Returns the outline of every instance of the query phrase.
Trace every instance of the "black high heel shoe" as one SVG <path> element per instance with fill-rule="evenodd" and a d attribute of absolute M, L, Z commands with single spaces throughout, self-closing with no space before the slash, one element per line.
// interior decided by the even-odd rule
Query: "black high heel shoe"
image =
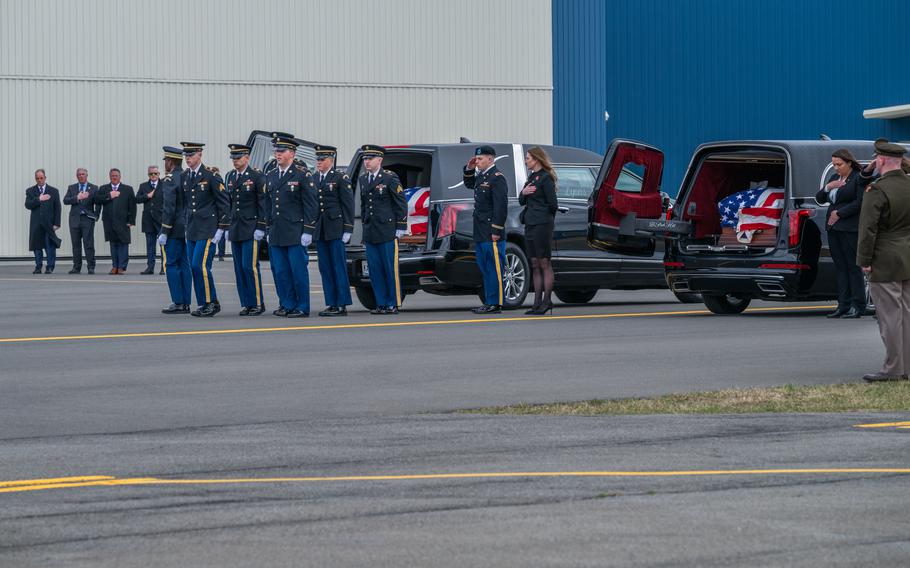
<path fill-rule="evenodd" d="M 524 311 L 525 315 L 536 315 L 538 310 L 540 309 L 540 305 L 538 304 L 534 304 L 530 309 L 525 312 Z"/>
<path fill-rule="evenodd" d="M 546 304 L 542 304 L 534 313 L 534 315 L 546 315 L 548 312 L 552 315 L 553 307 L 553 302 L 549 302 Z"/>

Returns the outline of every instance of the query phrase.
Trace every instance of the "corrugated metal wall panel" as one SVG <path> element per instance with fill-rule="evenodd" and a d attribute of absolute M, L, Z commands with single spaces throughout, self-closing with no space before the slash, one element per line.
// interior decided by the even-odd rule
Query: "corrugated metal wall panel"
<path fill-rule="evenodd" d="M 815 139 L 822 133 L 841 138 L 910 137 L 910 121 L 865 120 L 862 110 L 910 102 L 910 75 L 882 56 L 885 50 L 904 46 L 906 37 L 902 16 L 907 7 L 900 0 L 764 0 L 759 2 L 644 0 L 635 4 L 594 0 L 553 0 L 554 83 L 554 142 L 603 152 L 611 139 L 621 137 L 641 139 L 661 147 L 668 155 L 663 188 L 675 194 L 693 149 L 701 142 L 720 139 L 767 138 Z M 604 123 L 603 111 L 609 111 L 611 121 Z"/>
<path fill-rule="evenodd" d="M 92 183 L 106 183 L 108 168 L 117 167 L 123 171 L 124 182 L 135 187 L 146 179 L 146 166 L 160 163 L 160 146 L 190 139 L 208 144 L 204 162 L 227 171 L 230 167 L 226 145 L 232 142 L 245 142 L 250 131 L 262 128 L 289 131 L 311 140 L 338 145 L 344 163 L 362 143 L 401 144 L 420 142 L 454 142 L 462 135 L 477 140 L 551 141 L 551 120 L 547 111 L 552 103 L 550 90 L 525 91 L 452 89 L 370 88 L 139 83 L 74 81 L 0 80 L 0 100 L 9 101 L 0 108 L 0 124 L 9 125 L 0 141 L 0 171 L 5 171 L 5 183 L 0 191 L 0 257 L 27 255 L 28 212 L 24 207 L 24 189 L 33 184 L 33 169 L 46 168 L 49 183 L 62 191 L 75 180 L 75 168 L 88 167 Z M 138 254 L 145 241 L 136 227 L 131 251 Z M 71 254 L 65 215 L 61 236 L 65 236 L 61 255 Z M 98 254 L 107 254 L 107 246 L 100 244 Z M 239 107 L 235 101 L 254 103 Z M 98 242 L 103 244 L 98 224 Z"/>
<path fill-rule="evenodd" d="M 207 143 L 206 163 L 228 169 L 227 143 L 244 141 L 251 130 L 259 128 L 290 131 L 302 137 L 339 146 L 343 163 L 361 143 L 397 144 L 456 141 L 460 135 L 476 139 L 549 143 L 553 140 L 550 0 L 470 0 L 302 1 L 268 0 L 254 4 L 232 0 L 116 2 L 112 0 L 1 0 L 0 11 L 0 121 L 5 133 L 0 140 L 0 168 L 6 180 L 0 191 L 0 257 L 27 256 L 28 211 L 24 209 L 24 189 L 33 184 L 33 169 L 44 166 L 50 183 L 62 191 L 75 180 L 75 168 L 86 166 L 94 183 L 105 183 L 109 167 L 120 167 L 125 182 L 137 188 L 150 164 L 160 164 L 160 146 L 188 139 Z M 71 254 L 64 209 L 61 256 Z M 137 227 L 130 251 L 135 254 L 144 250 L 144 238 Z M 109 253 L 98 225 L 96 242 L 99 254 Z"/>
<path fill-rule="evenodd" d="M 190 80 L 304 81 L 369 84 L 498 85 L 551 87 L 550 0 L 385 0 L 379 3 L 360 0 L 306 1 L 264 0 L 254 3 L 243 0 L 169 0 L 124 2 L 117 0 L 3 0 L 0 5 L 0 75 L 55 77 L 141 78 L 174 77 Z"/>

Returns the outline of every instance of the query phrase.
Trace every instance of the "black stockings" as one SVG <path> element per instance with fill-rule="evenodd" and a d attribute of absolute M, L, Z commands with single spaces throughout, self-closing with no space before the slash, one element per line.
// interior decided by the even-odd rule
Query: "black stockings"
<path fill-rule="evenodd" d="M 533 277 L 533 284 L 535 292 L 534 306 L 538 307 L 552 304 L 551 296 L 554 284 L 554 275 L 550 258 L 531 258 Z"/>

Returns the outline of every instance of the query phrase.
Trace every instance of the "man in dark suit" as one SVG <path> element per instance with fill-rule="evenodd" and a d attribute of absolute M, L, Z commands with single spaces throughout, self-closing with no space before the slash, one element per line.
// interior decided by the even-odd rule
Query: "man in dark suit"
<path fill-rule="evenodd" d="M 203 143 L 181 142 L 187 167 L 182 176 L 182 182 L 187 212 L 186 236 L 187 252 L 191 267 L 198 306 L 191 314 L 196 317 L 212 317 L 221 311 L 211 268 L 214 255 L 213 244 L 219 241 L 229 226 L 230 199 L 216 168 L 204 166 L 202 162 Z"/>
<path fill-rule="evenodd" d="M 318 198 L 318 214 L 315 235 L 318 257 L 318 264 L 323 286 L 323 291 L 327 308 L 318 315 L 331 317 L 347 315 L 346 306 L 352 303 L 346 263 L 345 245 L 349 242 L 353 231 L 354 215 L 354 198 L 350 180 L 346 173 L 334 168 L 337 149 L 331 146 L 316 145 L 315 149 L 316 157 L 316 172 L 313 176 Z"/>
<path fill-rule="evenodd" d="M 260 242 L 265 235 L 267 210 L 270 206 L 269 197 L 265 185 L 265 176 L 254 168 L 249 167 L 251 147 L 240 144 L 229 144 L 230 156 L 233 162 L 234 169 L 228 173 L 225 180 L 226 188 L 231 200 L 229 238 L 232 248 L 235 276 L 238 293 L 242 307 L 239 316 L 258 316 L 265 312 L 259 263 L 259 252 Z"/>
<path fill-rule="evenodd" d="M 398 314 L 398 307 L 401 303 L 400 280 L 398 270 L 398 239 L 406 233 L 408 208 L 399 179 L 395 173 L 381 168 L 385 149 L 375 145 L 363 145 L 362 150 L 364 170 L 359 179 L 359 186 L 361 190 L 361 212 L 363 223 L 363 236 L 371 282 L 376 299 L 376 306 L 371 314 Z"/>
<path fill-rule="evenodd" d="M 119 169 L 113 168 L 109 172 L 110 183 L 103 185 L 99 188 L 96 200 L 103 206 L 102 210 L 103 214 L 102 218 L 105 238 L 110 244 L 112 263 L 110 274 L 126 274 L 129 257 L 129 245 L 131 241 L 131 228 L 135 225 L 136 217 L 136 205 L 134 188 L 121 182 L 121 173 Z"/>
<path fill-rule="evenodd" d="M 61 207 L 59 193 L 57 189 L 46 184 L 46 173 L 42 168 L 35 171 L 35 185 L 26 189 L 25 207 L 30 210 L 29 243 L 29 250 L 34 251 L 36 267 L 32 274 L 40 274 L 45 250 L 47 254 L 47 266 L 44 273 L 49 274 L 54 271 L 56 256 L 56 250 L 60 245 L 60 240 L 55 233 L 61 222 Z"/>
<path fill-rule="evenodd" d="M 270 203 L 268 225 L 270 261 L 280 305 L 272 314 L 277 316 L 296 318 L 309 316 L 310 303 L 307 247 L 312 243 L 316 219 L 316 204 L 314 183 L 306 167 L 293 163 L 298 143 L 291 137 L 277 137 L 272 142 L 277 163 L 267 176 L 267 187 Z"/>
<path fill-rule="evenodd" d="M 88 182 L 88 173 L 86 168 L 78 168 L 76 172 L 77 182 L 69 186 L 63 200 L 64 204 L 71 206 L 68 218 L 73 250 L 73 267 L 68 273 L 77 274 L 81 272 L 82 262 L 82 253 L 84 248 L 88 274 L 94 274 L 95 264 L 94 233 L 95 224 L 101 212 L 101 205 L 94 201 L 98 191 L 97 186 Z"/>
<path fill-rule="evenodd" d="M 160 180 L 160 173 L 157 166 L 151 165 L 147 169 L 148 181 L 140 184 L 135 202 L 144 204 L 141 219 L 141 230 L 145 234 L 147 262 L 147 268 L 140 273 L 144 275 L 154 274 L 157 238 L 161 231 L 161 219 L 163 198 L 163 192 L 157 190 Z M 163 275 L 163 263 L 161 272 Z"/>

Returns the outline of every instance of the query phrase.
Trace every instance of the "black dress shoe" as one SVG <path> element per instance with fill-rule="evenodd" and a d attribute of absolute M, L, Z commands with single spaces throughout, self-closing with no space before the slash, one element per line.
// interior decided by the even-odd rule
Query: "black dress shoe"
<path fill-rule="evenodd" d="M 212 315 L 214 315 L 218 313 L 220 313 L 221 309 L 220 302 L 216 300 L 215 301 L 211 303 L 211 307 Z"/>
<path fill-rule="evenodd" d="M 47 267 L 44 272 L 45 274 L 49 274 L 53 273 L 54 269 L 53 267 Z"/>
<path fill-rule="evenodd" d="M 324 310 L 319 312 L 318 315 L 322 317 L 330 317 L 336 315 L 339 309 L 335 306 L 329 306 Z"/>
<path fill-rule="evenodd" d="M 289 311 L 282 307 L 279 307 L 279 308 L 273 311 L 273 315 L 280 317 L 287 317 Z"/>
<path fill-rule="evenodd" d="M 91 275 L 95 274 L 95 272 L 94 268 L 90 268 L 87 270 L 87 274 Z"/>
<path fill-rule="evenodd" d="M 830 313 L 826 315 L 826 318 L 833 319 L 841 317 L 849 311 L 849 308 L 842 308 L 838 307 L 835 311 Z"/>
<path fill-rule="evenodd" d="M 868 382 L 888 382 L 906 380 L 906 376 L 892 375 L 886 373 L 878 372 L 880 373 L 867 374 L 863 376 L 863 379 Z"/>
<path fill-rule="evenodd" d="M 147 268 L 147 269 L 140 272 L 141 275 L 149 275 L 154 274 L 154 270 L 151 268 Z"/>
<path fill-rule="evenodd" d="M 220 311 L 220 307 L 216 307 L 216 303 L 206 303 L 201 307 L 190 314 L 197 317 L 212 317 Z"/>
<path fill-rule="evenodd" d="M 191 315 L 195 317 L 202 317 L 202 310 L 207 304 L 204 305 L 199 307 L 195 310 L 191 311 Z"/>
<path fill-rule="evenodd" d="M 250 315 L 250 309 L 252 308 L 247 307 L 243 307 L 238 314 L 240 316 L 246 316 Z"/>
<path fill-rule="evenodd" d="M 472 312 L 476 314 L 485 313 L 485 309 L 489 306 L 485 304 L 484 305 L 476 307 L 471 309 Z"/>
<path fill-rule="evenodd" d="M 346 311 L 346 306 L 339 306 L 341 307 L 336 307 L 336 311 L 334 315 L 335 316 L 347 316 L 348 314 L 347 309 Z"/>
<path fill-rule="evenodd" d="M 165 275 L 165 272 L 163 268 L 159 270 L 158 274 L 161 275 Z"/>
<path fill-rule="evenodd" d="M 42 272 L 42 268 L 39 266 L 33 270 L 33 274 L 41 274 Z"/>
<path fill-rule="evenodd" d="M 264 313 L 266 309 L 264 305 L 258 305 L 260 306 L 252 307 L 250 308 L 248 314 L 250 316 L 258 316 Z"/>
<path fill-rule="evenodd" d="M 398 310 L 397 306 L 388 306 L 383 309 L 382 314 L 387 315 L 395 315 L 399 314 L 399 310 Z"/>
<path fill-rule="evenodd" d="M 309 314 L 296 309 L 291 310 L 287 311 L 287 316 L 285 317 L 292 318 L 304 318 L 309 317 Z"/>
<path fill-rule="evenodd" d="M 81 272 L 81 268 L 77 268 L 73 267 L 68 273 L 69 274 L 80 274 Z"/>
<path fill-rule="evenodd" d="M 162 309 L 162 313 L 167 314 L 185 314 L 189 312 L 189 307 L 185 305 L 181 304 L 171 304 L 168 308 Z"/>
<path fill-rule="evenodd" d="M 477 314 L 493 314 L 502 312 L 501 306 L 497 305 L 485 305 L 472 311 Z"/>
<path fill-rule="evenodd" d="M 862 317 L 862 312 L 855 308 L 851 307 L 848 311 L 841 316 L 841 319 L 856 319 Z"/>
<path fill-rule="evenodd" d="M 377 307 L 371 310 L 370 309 L 370 313 L 374 315 L 378 315 L 383 314 L 385 310 L 385 306 L 377 306 Z"/>

